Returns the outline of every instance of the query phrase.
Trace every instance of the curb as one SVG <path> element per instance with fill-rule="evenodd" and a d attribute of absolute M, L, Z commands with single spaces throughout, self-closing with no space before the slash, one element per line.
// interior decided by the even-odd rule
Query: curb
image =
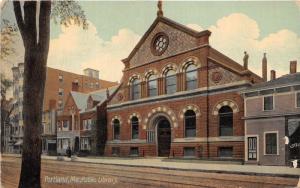
<path fill-rule="evenodd" d="M 83 161 L 79 161 L 75 158 L 68 160 L 63 159 L 65 158 L 59 159 L 55 158 L 55 159 L 48 158 L 44 158 L 42 157 L 43 160 L 62 161 L 69 162 L 88 163 L 105 165 L 122 166 L 126 167 L 145 168 L 161 169 L 166 170 L 177 170 L 191 172 L 201 172 L 210 173 L 229 174 L 242 175 L 259 176 L 274 177 L 293 178 L 300 178 L 300 175 L 288 174 L 276 174 L 266 173 L 252 172 L 234 171 L 218 170 L 198 169 L 174 168 L 176 167 L 164 167 L 154 166 L 140 165 L 126 164 L 106 163 L 101 162 Z M 6 155 L 6 156 L 20 158 L 21 156 Z"/>
<path fill-rule="evenodd" d="M 229 174 L 242 175 L 259 176 L 274 177 L 293 178 L 300 178 L 300 175 L 286 174 L 275 174 L 267 173 L 251 172 L 235 171 L 217 170 L 197 169 L 176 168 L 174 167 L 164 167 L 154 166 L 140 165 L 126 164 L 106 163 L 101 162 L 83 161 L 78 161 L 76 158 L 72 160 L 62 160 L 66 162 L 70 162 L 74 161 L 80 163 L 88 163 L 106 165 L 121 166 L 128 167 L 132 167 L 139 168 L 137 167 L 144 168 L 162 169 L 165 170 L 178 170 L 190 172 L 201 172 L 210 173 Z M 55 159 L 51 159 L 48 158 L 44 160 L 57 160 Z"/>
<path fill-rule="evenodd" d="M 300 178 L 300 175 L 284 174 L 273 174 L 267 173 L 249 172 L 235 171 L 217 170 L 196 169 L 175 168 L 173 167 L 164 167 L 154 166 L 140 165 L 122 164 L 109 163 L 105 163 L 97 162 L 98 163 L 93 162 L 83 161 L 79 161 L 75 160 L 76 162 L 85 163 L 89 163 L 105 165 L 109 165 L 120 166 L 131 167 L 152 168 L 156 169 L 173 170 L 178 170 L 190 172 L 201 172 L 210 173 L 229 174 L 241 175 L 260 176 L 274 177 L 293 178 Z M 70 161 L 65 161 L 68 162 L 72 162 Z"/>

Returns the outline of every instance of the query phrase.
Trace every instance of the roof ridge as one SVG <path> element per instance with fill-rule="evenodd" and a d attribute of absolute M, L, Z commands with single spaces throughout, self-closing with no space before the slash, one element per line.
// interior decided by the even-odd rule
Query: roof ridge
<path fill-rule="evenodd" d="M 85 94 L 93 94 L 99 92 L 106 91 L 107 89 L 111 89 L 115 87 L 118 87 L 120 84 L 112 86 L 105 88 L 103 88 L 98 90 L 92 91 L 88 93 Z"/>

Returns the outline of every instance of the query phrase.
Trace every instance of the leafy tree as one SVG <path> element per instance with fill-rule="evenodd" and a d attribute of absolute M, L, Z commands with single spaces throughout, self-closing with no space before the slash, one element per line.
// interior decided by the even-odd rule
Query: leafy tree
<path fill-rule="evenodd" d="M 13 107 L 6 98 L 6 93 L 8 89 L 12 86 L 12 81 L 6 78 L 5 77 L 2 73 L 1 75 L 1 153 L 3 152 L 4 146 L 4 129 L 5 125 L 8 121 L 11 114 L 13 110 Z"/>
<path fill-rule="evenodd" d="M 73 1 L 38 1 L 13 1 L 14 12 L 19 30 L 21 35 L 25 50 L 24 61 L 24 71 L 23 112 L 24 131 L 23 146 L 21 171 L 19 184 L 19 188 L 34 188 L 41 187 L 40 177 L 41 165 L 41 147 L 42 115 L 44 92 L 46 73 L 46 67 L 49 49 L 50 33 L 50 19 L 53 17 L 54 21 L 67 26 L 73 23 L 80 25 L 85 29 L 88 25 L 83 11 L 77 2 Z"/>
<path fill-rule="evenodd" d="M 5 60 L 8 56 L 15 53 L 15 49 L 13 47 L 14 42 L 15 44 L 14 37 L 17 35 L 17 31 L 18 29 L 16 25 L 12 25 L 8 20 L 4 19 L 2 20 L 1 21 L 1 34 L 0 39 L 1 37 L 1 47 L 0 58 L 1 60 Z"/>

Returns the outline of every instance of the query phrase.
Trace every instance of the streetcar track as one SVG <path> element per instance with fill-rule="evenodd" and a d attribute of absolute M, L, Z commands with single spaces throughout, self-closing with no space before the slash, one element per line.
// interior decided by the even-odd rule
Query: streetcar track
<path fill-rule="evenodd" d="M 89 175 L 94 174 L 98 174 L 100 173 L 106 175 L 111 175 L 116 176 L 116 173 L 119 173 L 120 175 L 120 171 L 117 171 L 117 172 L 111 169 L 106 169 L 101 171 L 98 171 L 102 169 L 101 168 L 96 171 L 94 170 L 92 170 L 92 172 L 90 167 L 87 168 L 90 168 L 84 171 L 76 169 L 72 170 L 64 170 L 64 172 L 70 173 L 70 172 L 74 175 L 75 175 L 74 172 L 78 172 L 75 174 L 85 173 L 87 170 L 89 173 Z M 128 179 L 133 178 L 137 179 L 136 174 L 137 176 L 137 172 L 133 172 L 136 173 L 131 176 L 117 175 L 119 177 L 125 178 L 125 180 Z M 47 167 L 47 169 L 50 173 L 51 170 L 54 174 L 56 173 L 57 175 L 57 168 L 53 166 L 49 167 L 51 168 Z M 184 186 L 204 186 L 204 185 L 197 183 L 197 184 L 179 183 L 182 184 Z M 155 181 L 160 181 L 162 182 L 161 178 L 159 179 L 153 179 L 139 178 L 140 180 Z M 225 183 L 223 179 L 222 182 L 223 185 L 228 183 L 228 184 L 227 188 L 231 183 L 232 185 L 232 181 L 228 180 L 224 180 L 227 182 Z M 211 178 L 209 182 L 207 179 L 204 183 L 209 184 L 207 183 L 212 184 L 213 178 Z M 170 181 L 163 181 L 166 183 L 173 183 L 178 184 L 178 182 Z M 190 181 L 195 181 L 195 178 L 190 178 Z M 261 184 L 257 183 L 253 183 L 259 186 Z M 267 186 L 267 183 L 263 183 L 264 186 Z M 111 172 L 109 174 L 107 171 L 108 170 Z M 269 184 L 270 186 L 273 185 L 274 187 L 274 184 Z M 219 181 L 221 180 L 217 179 L 215 179 Z M 182 182 L 182 177 L 180 177 L 181 179 Z M 127 172 L 123 172 L 123 174 L 125 173 Z M 130 174 L 132 174 L 131 172 Z M 127 180 L 126 182 L 128 182 Z M 215 181 L 214 183 L 216 183 Z M 243 183 L 242 181 L 241 183 Z M 206 185 L 205 187 L 207 187 Z M 74 171 L 75 170 L 77 171 Z"/>
<path fill-rule="evenodd" d="M 119 171 L 109 169 L 101 170 L 103 169 L 92 170 L 94 171 L 88 170 L 84 171 L 76 169 L 76 170 L 77 171 L 64 169 L 64 172 L 67 173 L 72 173 L 72 176 L 81 175 L 85 172 L 87 171 L 89 172 L 89 176 L 94 175 L 98 175 L 99 173 L 103 175 L 110 176 L 116 176 L 120 178 L 124 178 L 125 180 L 133 178 L 135 179 L 151 181 L 157 182 L 158 180 L 160 183 L 175 184 L 176 184 L 184 186 L 192 186 L 198 187 L 200 186 L 205 187 L 209 187 L 211 186 L 206 186 L 199 184 L 184 183 L 175 181 L 167 181 L 160 178 L 154 179 L 156 178 L 146 178 L 136 177 L 141 175 L 136 172 L 131 173 L 125 172 L 121 172 L 121 173 L 126 174 L 130 174 L 128 175 L 120 175 Z M 47 167 L 47 171 L 50 172 L 52 171 L 55 174 L 57 174 L 57 168 L 55 167 Z M 110 172 L 105 171 L 105 170 L 109 170 Z M 116 172 L 119 173 L 119 174 L 116 174 Z M 168 175 L 171 176 L 173 175 Z M 151 174 L 153 174 L 152 172 Z"/>
<path fill-rule="evenodd" d="M 92 172 L 99 173 L 100 172 L 99 169 L 96 169 L 96 172 L 95 170 Z M 164 175 L 166 174 L 157 173 L 151 173 L 153 174 Z M 216 178 L 209 178 L 213 180 L 214 179 L 220 181 L 220 179 Z M 106 170 L 110 170 L 111 172 L 115 172 L 111 169 L 106 168 Z M 137 173 L 136 171 L 132 171 L 130 172 Z M 275 184 L 273 183 L 268 183 L 273 185 Z M 229 180 L 222 180 L 225 181 L 231 181 Z M 263 182 L 263 184 L 266 184 L 266 182 Z M 118 169 L 119 172 L 121 169 Z M 248 181 L 243 181 L 246 182 L 250 182 Z M 276 184 L 279 185 L 283 185 L 281 184 Z M 177 175 L 173 175 L 171 176 L 175 176 Z M 74 169 L 77 170 L 78 172 L 78 169 Z M 253 182 L 256 183 L 257 185 L 257 182 Z M 91 171 L 92 170 L 88 171 L 91 172 Z M 182 178 L 182 176 L 179 177 Z M 129 172 L 128 170 L 127 172 Z M 109 175 L 111 175 L 110 173 Z M 242 180 L 241 182 L 243 182 Z"/>
<path fill-rule="evenodd" d="M 258 179 L 252 180 L 244 180 L 239 178 L 240 177 L 249 178 L 253 177 L 257 177 L 258 176 L 250 175 L 246 175 L 242 174 L 236 176 L 240 176 L 239 177 L 234 179 L 230 179 L 233 180 L 249 182 L 250 181 L 254 183 L 265 183 L 267 178 L 270 181 L 274 181 L 274 179 L 280 179 L 276 182 L 281 184 L 281 180 L 285 180 L 289 179 L 293 180 L 297 179 L 298 181 L 298 178 L 287 178 L 272 176 L 263 176 L 259 182 Z M 80 166 L 82 165 L 80 164 L 85 164 L 85 167 L 88 168 L 99 167 L 100 165 L 102 169 L 112 170 L 114 169 L 119 170 L 123 170 L 119 168 L 118 169 L 118 165 L 109 164 L 94 164 L 88 163 L 64 161 L 70 164 L 67 165 Z M 207 177 L 211 175 L 221 175 L 217 173 L 193 172 L 196 173 L 196 175 L 191 174 L 192 172 L 188 172 L 190 173 L 187 177 L 191 177 L 204 178 L 208 178 L 218 180 L 224 180 L 226 181 L 228 177 L 232 174 L 222 174 L 222 176 L 226 176 L 224 178 L 220 177 L 217 178 Z M 148 170 L 147 167 L 139 168 L 127 166 L 126 172 L 131 172 L 135 173 L 136 172 L 148 172 L 145 170 L 143 170 L 143 168 Z M 151 172 L 151 173 L 159 175 L 163 175 L 167 174 L 168 176 L 168 170 L 170 169 L 158 169 L 162 172 Z M 182 172 L 181 174 L 178 175 L 174 174 L 171 176 L 180 176 L 180 178 L 186 176 L 182 173 L 186 173 L 185 171 L 177 170 L 177 172 Z M 106 166 L 115 167 L 113 168 L 103 167 L 103 165 Z M 148 168 L 152 171 L 154 169 Z M 54 163 L 56 162 L 52 161 L 50 162 Z M 205 174 L 209 174 L 210 175 L 205 175 Z M 134 170 L 129 170 L 132 169 Z"/>
<path fill-rule="evenodd" d="M 293 178 L 273 177 L 275 176 L 267 177 L 262 177 L 251 175 L 235 175 L 232 177 L 228 174 L 222 174 L 198 172 L 188 172 L 177 170 L 179 171 L 164 169 L 156 169 L 144 167 L 140 167 L 120 166 L 112 164 L 97 164 L 89 163 L 64 161 L 63 169 L 61 169 L 62 165 L 58 164 L 62 161 L 44 160 L 42 162 L 42 176 L 57 175 L 61 175 L 65 176 L 69 174 L 72 176 L 81 176 L 85 175 L 88 176 L 97 175 L 115 177 L 118 179 L 118 185 L 128 184 L 128 187 L 143 187 L 156 185 L 156 187 L 200 187 L 198 186 L 205 187 L 271 187 L 294 186 L 298 183 L 298 179 Z M 21 160 L 3 160 L 2 157 L 1 166 L 2 170 L 11 168 L 20 169 Z M 2 174 L 2 181 L 8 186 L 13 185 L 18 186 L 15 184 L 9 182 L 15 182 L 16 178 L 8 178 L 7 176 L 12 175 L 10 174 Z M 47 185 L 44 181 L 42 185 Z"/>

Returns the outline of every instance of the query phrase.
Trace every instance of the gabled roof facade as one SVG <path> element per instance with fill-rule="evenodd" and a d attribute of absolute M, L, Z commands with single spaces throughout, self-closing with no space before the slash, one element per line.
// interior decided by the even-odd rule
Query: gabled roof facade
<path fill-rule="evenodd" d="M 81 93 L 79 92 L 71 91 L 70 94 L 73 99 L 75 103 L 77 108 L 79 111 L 84 109 L 88 106 L 87 105 L 88 94 Z"/>
<path fill-rule="evenodd" d="M 132 68 L 138 66 L 142 64 L 151 62 L 171 55 L 175 55 L 177 53 L 194 48 L 200 45 L 208 44 L 208 37 L 210 36 L 211 32 L 207 30 L 198 32 L 183 25 L 173 21 L 165 17 L 157 17 L 150 27 L 143 36 L 131 52 L 128 57 L 122 60 L 125 64 L 125 68 Z M 156 56 L 152 54 L 149 50 L 151 46 L 153 36 L 160 32 L 164 33 L 169 36 L 170 36 L 169 41 L 169 46 L 165 53 L 161 56 Z M 182 41 L 183 37 L 187 40 Z"/>

